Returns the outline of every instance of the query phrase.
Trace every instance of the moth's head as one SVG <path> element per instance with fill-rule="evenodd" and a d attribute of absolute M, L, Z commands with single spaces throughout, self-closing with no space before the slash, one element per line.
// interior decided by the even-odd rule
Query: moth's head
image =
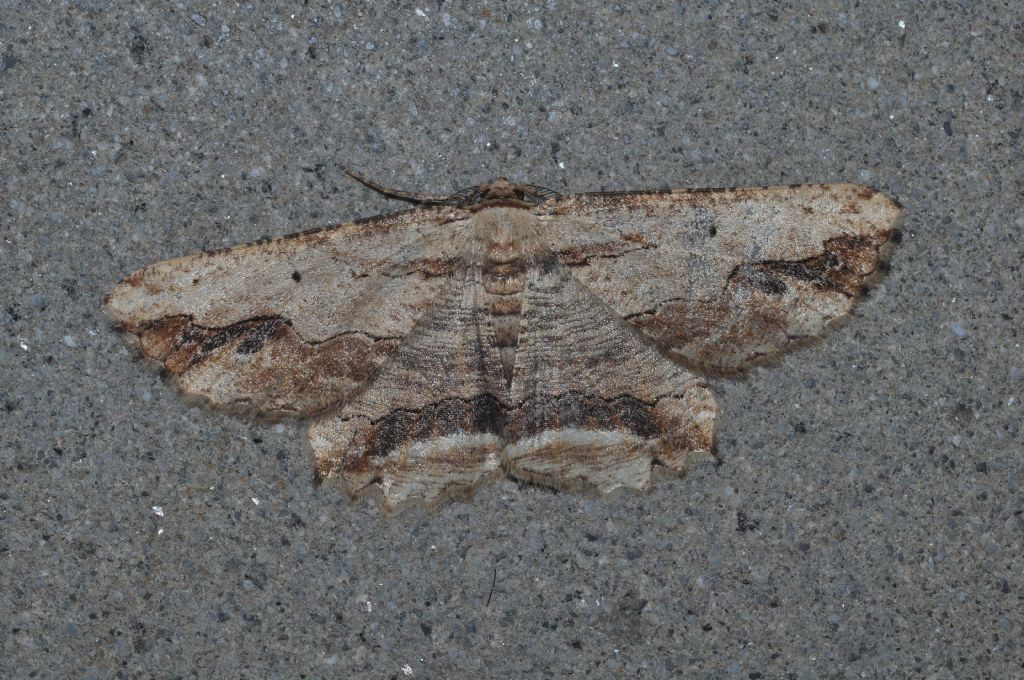
<path fill-rule="evenodd" d="M 463 207 L 528 207 L 542 203 L 550 199 L 559 197 L 558 192 L 536 185 L 515 183 L 504 177 L 500 177 L 489 183 L 478 185 L 464 189 L 450 196 L 449 200 Z"/>
<path fill-rule="evenodd" d="M 491 200 L 522 199 L 525 193 L 521 187 L 504 177 L 499 177 L 488 184 L 480 185 L 480 196 L 479 200 Z"/>

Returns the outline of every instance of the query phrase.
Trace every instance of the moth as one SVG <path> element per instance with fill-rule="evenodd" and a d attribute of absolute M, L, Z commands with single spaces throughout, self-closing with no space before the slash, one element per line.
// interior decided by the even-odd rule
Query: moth
<path fill-rule="evenodd" d="M 471 492 L 481 481 L 503 475 L 562 489 L 648 489 L 654 465 L 679 474 L 714 456 L 716 402 L 701 374 L 739 374 L 817 336 L 829 325 L 848 314 L 879 267 L 902 209 L 896 201 L 866 187 L 847 184 L 566 194 L 501 178 L 445 196 L 390 190 L 350 170 L 352 176 L 383 195 L 417 204 L 416 208 L 154 264 L 128 275 L 106 298 L 105 306 L 121 328 L 136 337 L 144 355 L 162 365 L 183 393 L 219 407 L 311 420 L 308 435 L 317 481 L 339 480 L 351 496 L 378 487 L 388 510 L 408 500 L 430 502 Z"/>

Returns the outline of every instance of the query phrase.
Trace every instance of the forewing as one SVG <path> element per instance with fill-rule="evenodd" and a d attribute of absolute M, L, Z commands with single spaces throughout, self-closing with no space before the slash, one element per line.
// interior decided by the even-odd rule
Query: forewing
<path fill-rule="evenodd" d="M 828 324 L 847 314 L 860 296 L 865 282 L 879 269 L 881 249 L 891 237 L 902 207 L 884 194 L 856 185 L 801 185 L 785 187 L 573 195 L 545 205 L 541 219 L 547 221 L 552 247 L 575 276 L 623 317 L 684 363 L 706 370 L 737 371 L 776 355 L 805 340 L 819 335 Z"/>
<path fill-rule="evenodd" d="M 467 225 L 464 214 L 446 207 L 408 211 L 158 263 L 132 273 L 107 296 L 106 308 L 123 329 L 137 336 L 145 356 L 162 363 L 185 393 L 205 398 L 216 406 L 239 407 L 269 414 L 308 415 L 346 400 L 397 347 L 443 286 L 466 239 Z"/>

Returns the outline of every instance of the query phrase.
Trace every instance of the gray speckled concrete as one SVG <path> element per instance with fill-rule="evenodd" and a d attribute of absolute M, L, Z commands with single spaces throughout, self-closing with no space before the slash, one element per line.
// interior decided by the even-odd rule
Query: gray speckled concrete
<path fill-rule="evenodd" d="M 1021 3 L 814 3 L 810 8 L 765 10 L 760 3 L 667 3 L 592 11 L 561 0 L 538 3 L 380 5 L 325 1 L 264 3 L 4 3 L 0 16 L 0 270 L 4 286 L 0 314 L 0 675 L 7 677 L 439 678 L 452 677 L 1022 677 L 1023 667 L 1022 319 L 1024 16 Z M 503 174 L 562 190 L 856 181 L 885 190 L 907 205 L 904 237 L 887 278 L 840 332 L 741 382 L 717 381 L 720 463 L 681 480 L 662 479 L 649 494 L 583 498 L 504 482 L 482 489 L 474 502 L 380 518 L 372 501 L 349 506 L 334 489 L 314 490 L 301 425 L 264 425 L 191 407 L 137 360 L 99 311 L 103 294 L 127 272 L 156 260 L 399 208 L 342 176 L 344 160 L 389 183 L 442 192 Z"/>

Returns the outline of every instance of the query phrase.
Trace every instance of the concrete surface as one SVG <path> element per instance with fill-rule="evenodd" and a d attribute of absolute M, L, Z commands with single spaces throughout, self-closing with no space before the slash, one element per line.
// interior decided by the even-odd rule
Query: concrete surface
<path fill-rule="evenodd" d="M 745 678 L 1022 677 L 1024 493 L 1022 489 L 1022 302 L 1024 15 L 1021 3 L 626 3 L 600 10 L 562 0 L 543 3 L 147 2 L 0 3 L 0 273 L 0 416 L 0 676 L 23 678 L 282 678 L 671 677 Z M 162 259 L 399 208 L 345 178 L 342 162 L 409 189 L 443 192 L 502 175 L 563 190 L 855 181 L 881 188 L 906 204 L 905 232 L 888 276 L 840 332 L 742 381 L 717 380 L 720 466 L 658 483 L 650 494 L 593 498 L 501 483 L 481 490 L 474 502 L 380 518 L 372 501 L 350 505 L 333 489 L 314 490 L 299 424 L 260 424 L 191 407 L 131 353 L 100 312 L 102 297 L 126 272 Z"/>

